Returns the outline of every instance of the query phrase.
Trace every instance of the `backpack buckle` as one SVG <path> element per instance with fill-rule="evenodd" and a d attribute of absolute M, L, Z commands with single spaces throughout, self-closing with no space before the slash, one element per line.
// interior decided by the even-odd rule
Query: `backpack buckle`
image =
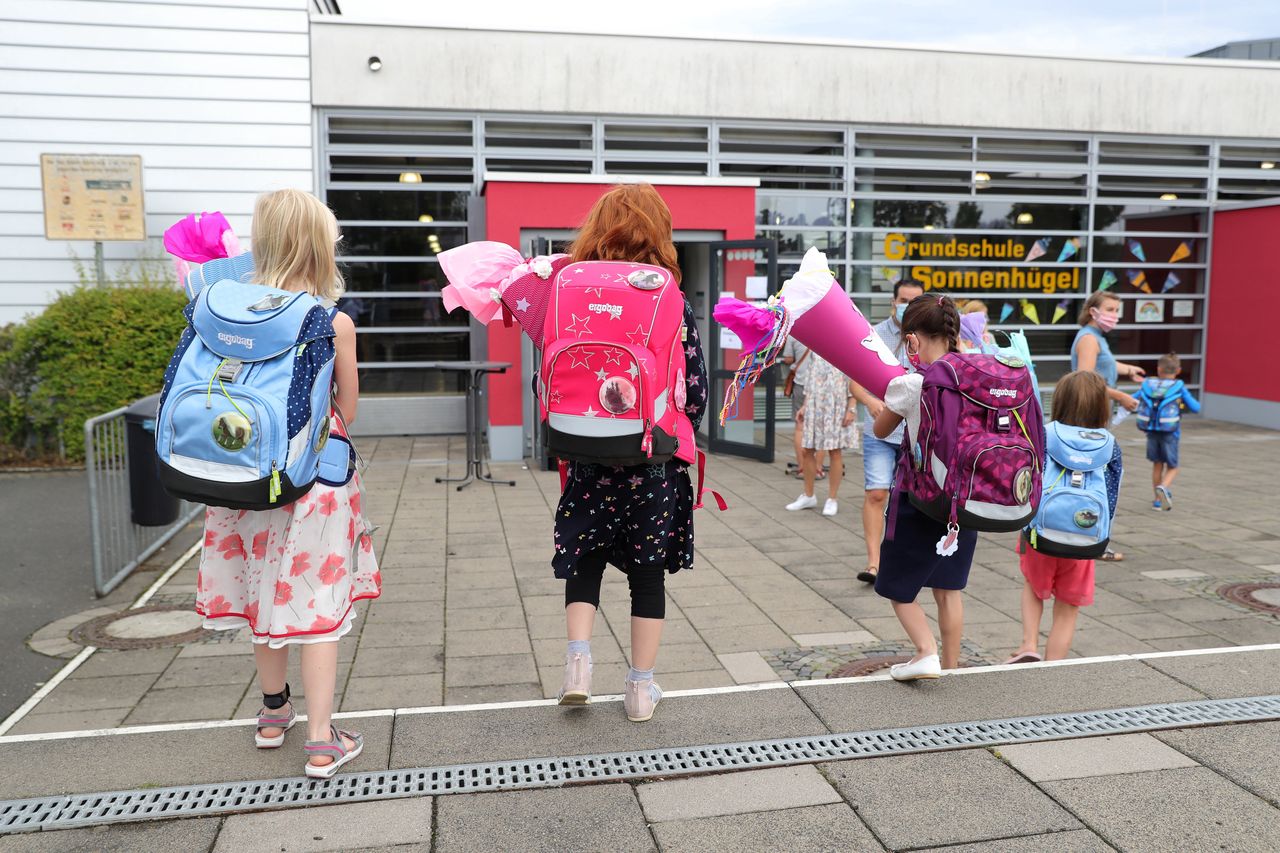
<path fill-rule="evenodd" d="M 225 359 L 218 369 L 215 377 L 220 381 L 225 382 L 234 382 L 243 368 L 243 362 L 237 359 Z"/>
<path fill-rule="evenodd" d="M 1009 414 L 1004 413 L 997 416 L 997 430 L 1001 432 L 1011 432 L 1011 418 Z"/>
<path fill-rule="evenodd" d="M 1070 482 L 1072 488 L 1083 488 L 1084 473 L 1079 471 L 1072 471 Z"/>

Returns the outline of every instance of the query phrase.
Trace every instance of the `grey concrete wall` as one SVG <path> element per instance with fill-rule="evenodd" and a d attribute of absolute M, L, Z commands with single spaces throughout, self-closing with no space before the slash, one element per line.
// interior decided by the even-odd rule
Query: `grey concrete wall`
<path fill-rule="evenodd" d="M 324 17 L 312 21 L 313 103 L 319 106 L 405 108 L 770 119 L 1231 137 L 1280 137 L 1280 64 L 1200 60 L 1085 60 L 843 45 L 512 32 L 359 24 Z M 380 73 L 369 72 L 366 60 L 375 54 L 384 61 Z"/>
<path fill-rule="evenodd" d="M 1205 393 L 1202 400 L 1203 406 L 1203 414 L 1207 417 L 1219 420 L 1273 429 L 1280 430 L 1280 403 L 1214 393 Z"/>

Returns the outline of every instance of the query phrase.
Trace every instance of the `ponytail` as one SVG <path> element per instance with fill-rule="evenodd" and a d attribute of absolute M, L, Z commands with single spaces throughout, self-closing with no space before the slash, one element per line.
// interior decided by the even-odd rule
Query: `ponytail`
<path fill-rule="evenodd" d="M 902 334 L 921 334 L 945 339 L 950 352 L 959 352 L 960 314 L 953 300 L 948 297 L 925 294 L 917 297 L 908 304 L 902 320 Z"/>

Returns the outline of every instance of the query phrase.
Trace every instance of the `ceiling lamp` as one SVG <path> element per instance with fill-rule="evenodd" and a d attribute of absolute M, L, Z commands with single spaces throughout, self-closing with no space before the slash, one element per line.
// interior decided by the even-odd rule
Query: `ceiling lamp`
<path fill-rule="evenodd" d="M 422 223 L 429 223 L 434 222 L 434 217 L 429 214 L 422 214 L 418 217 L 418 221 Z"/>
<path fill-rule="evenodd" d="M 1160 194 L 1160 200 L 1167 201 L 1173 201 L 1178 199 L 1178 196 L 1174 193 L 1167 193 Z"/>
<path fill-rule="evenodd" d="M 973 178 L 973 183 L 978 188 L 985 188 L 989 186 L 991 181 L 991 177 L 989 173 L 983 172 L 975 172 Z"/>
<path fill-rule="evenodd" d="M 1276 168 L 1276 163 L 1273 161 L 1262 161 L 1260 164 L 1260 168 L 1266 170 L 1270 170 Z"/>
<path fill-rule="evenodd" d="M 934 230 L 934 226 L 931 224 L 927 224 L 923 226 L 924 230 L 925 230 L 929 231 Z"/>
<path fill-rule="evenodd" d="M 406 183 L 422 183 L 422 177 L 420 173 L 414 172 L 404 172 L 399 174 L 399 182 Z"/>
<path fill-rule="evenodd" d="M 1034 220 L 1033 214 L 1029 212 L 1022 212 L 1017 215 L 1016 220 L 1017 224 L 1024 225 L 1032 224 Z"/>
<path fill-rule="evenodd" d="M 367 61 L 367 64 L 370 71 L 375 73 L 381 70 L 382 66 L 382 62 L 380 58 L 376 56 L 370 56 Z"/>

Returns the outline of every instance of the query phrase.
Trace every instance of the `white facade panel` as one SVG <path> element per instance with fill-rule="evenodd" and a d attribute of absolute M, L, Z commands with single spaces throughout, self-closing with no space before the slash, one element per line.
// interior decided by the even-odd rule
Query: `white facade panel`
<path fill-rule="evenodd" d="M 261 191 L 282 187 L 314 188 L 308 0 L 238 0 L 234 5 L 192 0 L 44 0 L 0 0 L 0 179 L 0 324 L 20 320 L 78 281 L 73 256 L 92 266 L 92 243 L 45 240 L 39 162 L 41 153 L 134 154 L 142 156 L 148 243 L 106 243 L 108 268 L 142 257 L 160 258 L 168 265 L 158 238 L 177 218 L 191 212 L 221 210 L 247 239 L 254 200 Z"/>
<path fill-rule="evenodd" d="M 518 32 L 363 25 L 317 18 L 312 29 L 313 101 L 317 106 L 496 111 L 802 121 L 1056 131 L 1260 138 L 1280 138 L 1280 67 L 1276 63 L 1181 60 L 1074 59 L 809 43 Z M 383 63 L 378 73 L 368 71 L 368 57 L 377 55 Z"/>

